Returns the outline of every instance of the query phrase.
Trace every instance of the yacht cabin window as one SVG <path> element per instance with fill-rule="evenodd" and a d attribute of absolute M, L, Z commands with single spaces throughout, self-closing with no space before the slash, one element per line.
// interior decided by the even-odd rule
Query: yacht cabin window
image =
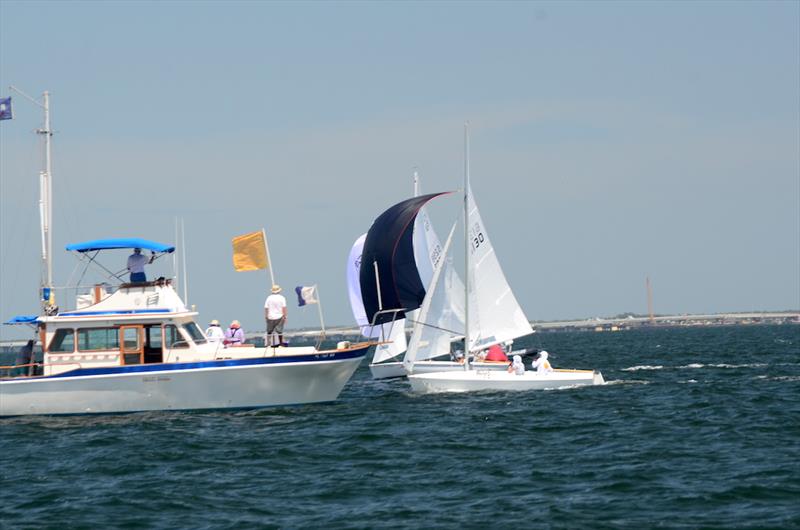
<path fill-rule="evenodd" d="M 164 325 L 165 337 L 165 348 L 188 348 L 189 346 L 188 342 L 182 337 L 175 325 Z"/>
<path fill-rule="evenodd" d="M 62 329 L 57 329 L 48 349 L 49 353 L 70 353 L 74 352 L 74 331 L 71 329 Z"/>
<path fill-rule="evenodd" d="M 78 329 L 78 351 L 98 351 L 119 350 L 119 329 L 108 327 L 106 328 L 82 328 Z"/>

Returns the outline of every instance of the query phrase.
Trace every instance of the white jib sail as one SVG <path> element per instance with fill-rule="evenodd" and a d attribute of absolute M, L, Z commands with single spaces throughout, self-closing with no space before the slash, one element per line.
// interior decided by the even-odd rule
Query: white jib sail
<path fill-rule="evenodd" d="M 401 319 L 395 322 L 373 327 L 367 317 L 361 294 L 360 281 L 360 272 L 361 260 L 366 234 L 362 234 L 355 242 L 349 254 L 347 269 L 347 282 L 349 298 L 353 314 L 363 336 L 391 342 L 377 346 L 373 358 L 373 363 L 381 362 L 399 356 L 406 350 L 405 319 Z"/>
<path fill-rule="evenodd" d="M 409 346 L 404 359 L 404 367 L 411 373 L 415 362 L 449 354 L 451 341 L 464 334 L 464 294 L 463 285 L 455 272 L 451 258 L 447 255 L 455 228 L 455 224 L 451 230 L 439 261 L 432 278 L 419 312 L 419 320 L 414 326 Z"/>
<path fill-rule="evenodd" d="M 469 189 L 468 212 L 468 230 L 471 253 L 471 270 L 466 272 L 469 283 L 470 351 L 480 350 L 493 344 L 499 343 L 532 333 L 532 328 L 506 280 L 489 238 L 471 191 Z"/>

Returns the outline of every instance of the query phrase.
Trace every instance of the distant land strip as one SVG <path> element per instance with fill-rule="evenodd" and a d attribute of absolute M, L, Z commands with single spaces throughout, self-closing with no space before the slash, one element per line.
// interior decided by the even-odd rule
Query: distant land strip
<path fill-rule="evenodd" d="M 682 315 L 657 315 L 651 319 L 647 316 L 629 314 L 608 318 L 595 318 L 579 320 L 551 321 L 530 321 L 535 332 L 582 331 L 600 332 L 605 331 L 617 331 L 650 327 L 709 326 L 775 324 L 800 324 L 800 311 L 787 311 L 783 312 L 761 312 Z M 331 338 L 339 337 L 344 338 L 361 336 L 357 327 L 335 327 L 326 329 L 326 337 Z M 291 330 L 284 335 L 294 337 L 310 337 L 320 335 L 319 329 Z M 247 337 L 262 337 L 265 331 L 247 333 Z"/>
<path fill-rule="evenodd" d="M 627 314 L 609 318 L 595 318 L 579 320 L 551 321 L 531 321 L 534 331 L 542 333 L 572 331 L 608 332 L 636 329 L 694 326 L 706 326 L 800 324 L 800 311 L 785 311 L 783 312 L 761 312 L 682 315 L 658 315 L 651 318 L 647 316 Z M 357 326 L 326 328 L 326 338 L 330 340 L 359 340 L 361 335 Z M 312 340 L 320 335 L 321 330 L 317 328 L 296 330 L 287 330 L 283 335 L 291 338 Z M 25 344 L 26 340 L 0 340 L 0 352 L 4 350 Z M 246 332 L 247 339 L 257 342 L 264 341 L 265 329 Z"/>

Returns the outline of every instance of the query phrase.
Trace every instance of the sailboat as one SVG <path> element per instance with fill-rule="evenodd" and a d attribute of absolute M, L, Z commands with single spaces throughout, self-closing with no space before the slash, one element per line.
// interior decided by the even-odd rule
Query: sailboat
<path fill-rule="evenodd" d="M 393 317 L 391 321 L 375 326 L 367 316 L 363 299 L 360 278 L 360 270 L 364 245 L 368 234 L 363 234 L 353 244 L 348 259 L 348 288 L 353 314 L 364 336 L 381 341 L 374 352 L 369 368 L 374 379 L 379 379 L 406 376 L 406 371 L 401 360 L 407 348 L 406 331 L 417 320 L 418 310 L 404 308 L 404 316 L 399 316 L 399 308 L 389 309 L 389 306 L 381 305 L 387 316 Z M 431 281 L 435 268 L 443 256 L 441 243 L 423 204 L 419 207 L 409 226 L 411 234 L 410 241 L 407 235 L 402 244 L 406 246 L 411 245 L 410 249 L 406 249 L 406 253 L 414 257 L 413 264 L 407 259 L 401 267 L 409 269 L 408 276 L 416 272 L 422 285 L 428 285 Z M 461 296 L 461 301 L 454 301 L 455 310 L 448 313 L 455 317 L 462 329 L 459 333 L 463 336 L 463 284 L 455 272 L 451 279 L 452 283 L 462 287 L 451 291 Z M 372 245 L 392 235 L 381 232 L 383 222 L 373 229 Z M 392 219 L 397 212 L 404 211 L 398 203 L 384 213 L 385 218 Z M 435 361 L 427 369 L 440 370 L 453 362 L 447 361 Z M 414 198 L 419 197 L 419 173 L 415 170 L 413 174 L 414 182 Z M 371 277 L 368 281 L 367 291 L 372 291 L 376 285 L 375 279 Z M 449 350 L 439 354 L 449 354 Z M 419 361 L 428 361 L 427 357 Z"/>
<path fill-rule="evenodd" d="M 107 413 L 164 410 L 255 408 L 331 401 L 336 399 L 374 342 L 350 343 L 342 340 L 335 348 L 321 350 L 314 347 L 225 347 L 222 343 L 209 341 L 194 320 L 198 313 L 188 307 L 175 290 L 172 278 L 159 278 L 154 281 L 124 281 L 120 274 L 101 266 L 109 281 L 86 286 L 74 286 L 76 298 L 59 300 L 74 307 L 56 306 L 55 292 L 66 288 L 53 286 L 52 249 L 49 94 L 45 92 L 41 106 L 45 111 L 44 128 L 39 131 L 45 138 L 45 165 L 40 176 L 40 202 L 42 254 L 41 314 L 16 316 L 6 324 L 29 325 L 34 333 L 29 354 L 36 340 L 40 343 L 44 358 L 40 363 L 31 358 L 22 364 L 0 367 L 0 416 Z M 100 252 L 139 248 L 152 252 L 154 258 L 175 252 L 173 246 L 142 239 L 118 238 L 88 241 L 66 246 L 88 265 L 96 265 Z"/>
<path fill-rule="evenodd" d="M 463 370 L 463 360 L 458 360 L 451 346 L 464 338 L 464 285 L 446 255 L 425 211 L 427 202 L 452 192 L 443 192 L 410 198 L 393 205 L 376 218 L 368 232 L 356 241 L 349 256 L 348 278 L 351 306 L 364 335 L 381 341 L 370 366 L 374 379 L 405 376 L 410 362 L 415 373 Z M 509 363 L 505 359 L 498 361 L 483 360 L 473 354 L 480 354 L 482 347 L 472 353 L 471 363 L 483 370 L 506 370 Z M 418 335 L 414 343 L 414 354 L 410 358 L 406 348 L 404 322 L 411 322 Z M 508 347 L 515 337 L 531 333 L 531 328 L 523 316 L 521 325 L 526 327 L 524 332 L 516 334 L 503 333 L 501 342 Z M 444 270 L 441 282 L 433 281 L 434 271 Z M 426 298 L 430 305 L 419 309 Z M 432 291 L 437 284 L 444 289 Z M 420 319 L 422 313 L 429 318 Z M 398 359 L 405 352 L 403 360 Z"/>
<path fill-rule="evenodd" d="M 418 369 L 417 355 L 429 344 L 434 343 L 440 327 L 429 323 L 442 317 L 441 309 L 431 307 L 436 303 L 437 284 L 444 277 L 445 283 L 451 263 L 446 259 L 440 261 L 426 295 L 421 304 L 419 323 L 415 328 L 404 361 L 412 391 L 419 392 L 474 391 L 485 390 L 526 390 L 556 388 L 569 386 L 603 384 L 602 374 L 592 370 L 552 370 L 545 372 L 527 371 L 519 375 L 502 370 L 485 370 L 472 361 L 473 354 L 488 347 L 532 333 L 530 324 L 508 285 L 490 240 L 471 190 L 469 180 L 469 143 L 468 130 L 465 125 L 464 246 L 466 279 L 464 297 L 465 301 L 464 338 L 466 356 L 461 369 L 422 373 Z M 444 249 L 444 256 L 448 254 L 454 231 L 454 225 Z"/>

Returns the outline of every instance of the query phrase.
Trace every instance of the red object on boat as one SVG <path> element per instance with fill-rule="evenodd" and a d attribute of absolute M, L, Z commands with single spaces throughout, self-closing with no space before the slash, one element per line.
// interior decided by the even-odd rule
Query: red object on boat
<path fill-rule="evenodd" d="M 489 348 L 485 361 L 508 362 L 508 358 L 499 345 L 494 345 Z"/>

